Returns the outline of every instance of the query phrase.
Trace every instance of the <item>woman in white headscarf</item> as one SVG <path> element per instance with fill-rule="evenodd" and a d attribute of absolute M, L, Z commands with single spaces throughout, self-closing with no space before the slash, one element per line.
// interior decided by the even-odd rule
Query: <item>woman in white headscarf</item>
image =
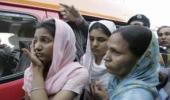
<path fill-rule="evenodd" d="M 113 22 L 105 20 L 99 20 L 101 21 L 97 21 L 91 22 L 91 23 L 88 30 L 88 37 L 87 42 L 86 51 L 84 55 L 81 60 L 81 63 L 88 68 L 90 76 L 89 83 L 90 84 L 86 87 L 83 98 L 84 98 L 84 100 L 90 100 L 94 99 L 93 96 L 93 91 L 91 87 L 94 83 L 100 87 L 100 85 L 105 86 L 103 87 L 107 88 L 109 80 L 111 76 L 109 73 L 107 73 L 103 58 L 105 54 L 107 49 L 107 45 L 106 44 L 108 39 L 112 33 L 116 30 L 116 26 Z"/>

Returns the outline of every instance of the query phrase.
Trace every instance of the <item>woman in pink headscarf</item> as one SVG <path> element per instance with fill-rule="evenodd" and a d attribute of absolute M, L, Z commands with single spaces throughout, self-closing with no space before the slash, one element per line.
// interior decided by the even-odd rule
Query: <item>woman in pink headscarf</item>
<path fill-rule="evenodd" d="M 88 71 L 81 65 L 77 62 L 74 62 L 75 56 L 76 56 L 75 37 L 73 32 L 69 25 L 62 21 L 57 19 L 52 19 L 43 22 L 39 24 L 36 28 L 35 32 L 34 39 L 31 46 L 31 51 L 30 53 L 27 49 L 23 49 L 23 50 L 30 58 L 32 62 L 31 66 L 30 67 L 26 69 L 24 76 L 24 84 L 23 89 L 25 90 L 26 94 L 26 99 L 35 100 L 73 100 L 76 96 L 76 95 L 80 94 L 82 89 L 86 84 L 88 80 Z"/>

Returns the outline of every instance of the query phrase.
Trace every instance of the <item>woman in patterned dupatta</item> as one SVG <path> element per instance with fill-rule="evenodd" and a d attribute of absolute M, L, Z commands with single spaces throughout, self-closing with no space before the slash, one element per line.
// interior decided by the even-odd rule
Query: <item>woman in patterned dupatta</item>
<path fill-rule="evenodd" d="M 114 32 L 114 33 L 110 38 L 108 42 L 108 50 L 105 57 L 105 63 L 107 67 L 108 72 L 114 75 L 114 76 L 110 81 L 108 89 L 108 97 L 106 93 L 103 88 L 97 89 L 99 88 L 95 87 L 94 86 L 96 95 L 100 96 L 101 100 L 107 100 L 105 99 L 114 100 L 154 100 L 157 94 L 156 86 L 159 82 L 158 78 L 159 62 L 159 51 L 158 40 L 156 39 L 154 34 L 147 28 L 141 27 L 143 26 L 131 25 L 133 26 L 128 26 L 121 28 Z"/>

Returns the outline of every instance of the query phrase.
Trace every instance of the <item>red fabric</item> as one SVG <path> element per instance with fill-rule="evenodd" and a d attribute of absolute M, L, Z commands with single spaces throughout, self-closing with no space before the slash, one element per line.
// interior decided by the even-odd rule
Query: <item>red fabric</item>
<path fill-rule="evenodd" d="M 8 83 L 0 84 L 0 100 L 22 100 L 22 99 L 24 95 L 24 90 L 22 89 L 23 83 L 23 79 L 17 79 L 19 80 L 12 81 Z"/>

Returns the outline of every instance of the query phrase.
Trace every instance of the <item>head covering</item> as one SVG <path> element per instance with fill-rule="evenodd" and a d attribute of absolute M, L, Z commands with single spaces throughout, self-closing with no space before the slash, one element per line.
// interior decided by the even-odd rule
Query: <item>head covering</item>
<path fill-rule="evenodd" d="M 52 63 L 49 69 L 47 76 L 45 80 L 45 88 L 47 92 L 48 95 L 54 94 L 61 90 L 66 82 L 68 81 L 70 77 L 69 76 L 72 72 L 78 69 L 83 68 L 79 63 L 73 62 L 75 58 L 76 54 L 76 49 L 75 45 L 76 39 L 75 41 L 75 36 L 72 30 L 68 24 L 58 19 L 54 19 L 55 21 L 55 35 L 53 47 L 53 52 Z M 31 66 L 27 69 L 26 70 L 24 76 L 24 85 L 23 87 L 26 92 L 27 90 L 28 95 L 30 95 L 30 92 L 32 88 L 31 84 L 32 78 L 32 66 Z"/>
<path fill-rule="evenodd" d="M 116 26 L 113 22 L 106 20 L 102 20 L 98 21 L 94 21 L 90 23 L 88 30 L 88 37 L 87 42 L 85 56 L 87 53 L 91 55 L 88 55 L 90 56 L 94 55 L 90 53 L 92 53 L 91 50 L 90 43 L 89 34 L 89 30 L 95 23 L 99 23 L 103 25 L 109 30 L 111 34 L 116 30 Z M 91 57 L 87 57 L 89 58 Z"/>
<path fill-rule="evenodd" d="M 162 73 L 167 74 L 170 78 L 170 68 L 162 67 L 161 66 L 159 71 Z"/>
<path fill-rule="evenodd" d="M 99 23 L 105 26 L 110 32 L 111 33 L 112 33 L 116 30 L 116 26 L 113 22 L 106 20 L 102 20 L 98 21 L 94 21 L 90 23 L 89 28 L 90 29 L 94 24 L 98 22 Z"/>
<path fill-rule="evenodd" d="M 128 25 L 133 21 L 138 21 L 143 22 L 144 26 L 148 27 L 149 29 L 150 25 L 150 21 L 146 16 L 141 14 L 139 14 L 132 16 L 128 21 Z"/>
<path fill-rule="evenodd" d="M 158 75 L 158 71 L 160 66 L 159 63 L 159 50 L 158 41 L 155 36 L 156 35 L 152 34 L 152 39 L 148 47 L 144 53 L 137 62 L 134 66 L 130 73 L 124 78 L 121 80 L 115 77 L 110 81 L 108 89 L 109 97 L 111 97 L 111 99 L 120 97 L 128 90 L 137 88 L 141 88 L 149 91 L 154 94 L 156 90 L 155 86 L 159 84 Z M 119 99 L 115 99 L 113 100 L 118 100 Z M 131 94 L 128 95 L 131 96 Z"/>
<path fill-rule="evenodd" d="M 87 44 L 86 47 L 86 51 L 82 59 L 81 63 L 88 68 L 90 77 L 89 81 L 91 84 L 91 79 L 95 78 L 99 78 L 100 77 L 106 73 L 107 73 L 106 68 L 104 64 L 104 61 L 101 61 L 100 67 L 101 69 L 96 70 L 98 71 L 94 71 L 97 73 L 92 72 L 95 70 L 93 69 L 95 66 L 93 61 L 95 60 L 93 53 L 91 52 L 90 41 L 89 37 L 89 33 L 88 34 Z M 116 26 L 113 22 L 106 20 L 102 20 L 98 21 L 95 21 L 91 22 L 88 29 L 90 29 L 95 23 L 99 23 L 103 25 L 109 30 L 111 34 L 116 30 Z M 102 83 L 106 84 L 108 83 L 104 83 L 105 82 L 107 81 L 103 81 L 104 82 Z M 89 30 L 87 31 L 89 32 Z"/>

